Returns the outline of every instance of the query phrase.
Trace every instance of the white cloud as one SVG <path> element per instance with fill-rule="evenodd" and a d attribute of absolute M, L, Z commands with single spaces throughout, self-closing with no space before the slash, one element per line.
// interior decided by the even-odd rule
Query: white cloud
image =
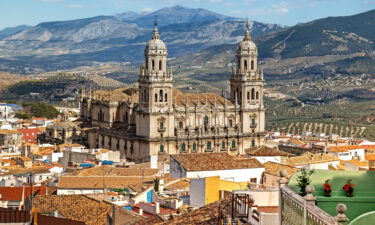
<path fill-rule="evenodd" d="M 84 5 L 80 4 L 71 4 L 67 6 L 70 8 L 84 8 Z"/>
<path fill-rule="evenodd" d="M 144 8 L 140 11 L 144 14 L 150 13 L 154 11 L 154 9 L 150 7 L 146 7 L 148 8 Z"/>

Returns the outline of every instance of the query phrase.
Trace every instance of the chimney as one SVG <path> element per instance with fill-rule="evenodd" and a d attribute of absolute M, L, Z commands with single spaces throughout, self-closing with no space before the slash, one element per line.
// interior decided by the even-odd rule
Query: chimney
<path fill-rule="evenodd" d="M 160 213 L 160 203 L 159 202 L 155 202 L 155 213 L 158 214 Z"/>

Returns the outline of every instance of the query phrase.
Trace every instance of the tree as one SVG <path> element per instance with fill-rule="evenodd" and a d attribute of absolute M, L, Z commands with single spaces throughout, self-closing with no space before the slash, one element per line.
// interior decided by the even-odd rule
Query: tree
<path fill-rule="evenodd" d="M 160 178 L 155 178 L 154 181 L 154 191 L 158 193 L 159 192 Z"/>
<path fill-rule="evenodd" d="M 301 174 L 297 176 L 297 187 L 301 188 L 300 189 L 300 194 L 303 196 L 307 195 L 306 194 L 306 189 L 305 191 L 306 186 L 308 186 L 311 182 L 312 181 L 310 177 L 316 171 L 312 170 L 309 170 L 309 171 L 304 168 L 302 168 L 300 173 Z"/>

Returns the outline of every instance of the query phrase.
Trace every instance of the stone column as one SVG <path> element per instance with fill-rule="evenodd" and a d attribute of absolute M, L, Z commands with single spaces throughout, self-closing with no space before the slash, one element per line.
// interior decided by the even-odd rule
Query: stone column
<path fill-rule="evenodd" d="M 313 196 L 313 191 L 314 193 L 315 189 L 313 185 L 310 185 L 306 186 L 305 190 L 307 194 L 306 195 L 304 198 L 306 202 L 307 207 L 308 206 L 311 205 L 315 205 L 316 201 L 316 197 Z"/>
<path fill-rule="evenodd" d="M 347 225 L 349 221 L 349 219 L 345 214 L 345 213 L 347 210 L 347 208 L 345 204 L 338 204 L 336 207 L 336 212 L 337 210 L 338 214 L 335 218 L 337 222 L 338 225 Z"/>
<path fill-rule="evenodd" d="M 281 178 L 276 182 L 278 182 L 279 192 L 279 225 L 282 225 L 282 214 L 283 202 L 282 191 L 282 187 L 283 187 L 288 184 L 288 174 L 286 170 L 282 170 L 278 172 Z"/>

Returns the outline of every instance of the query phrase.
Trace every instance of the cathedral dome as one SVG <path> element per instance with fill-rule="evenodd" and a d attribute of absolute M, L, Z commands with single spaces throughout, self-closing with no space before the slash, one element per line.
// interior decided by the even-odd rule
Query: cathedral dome
<path fill-rule="evenodd" d="M 238 46 L 238 52 L 246 52 L 257 51 L 257 48 L 255 44 L 251 39 L 250 31 L 249 27 L 249 23 L 247 23 L 246 28 L 245 36 L 243 40 Z"/>
<path fill-rule="evenodd" d="M 149 50 L 166 50 L 166 46 L 165 44 L 160 38 L 158 31 L 157 22 L 155 21 L 153 33 L 153 36 L 151 40 L 147 42 L 146 51 Z"/>

